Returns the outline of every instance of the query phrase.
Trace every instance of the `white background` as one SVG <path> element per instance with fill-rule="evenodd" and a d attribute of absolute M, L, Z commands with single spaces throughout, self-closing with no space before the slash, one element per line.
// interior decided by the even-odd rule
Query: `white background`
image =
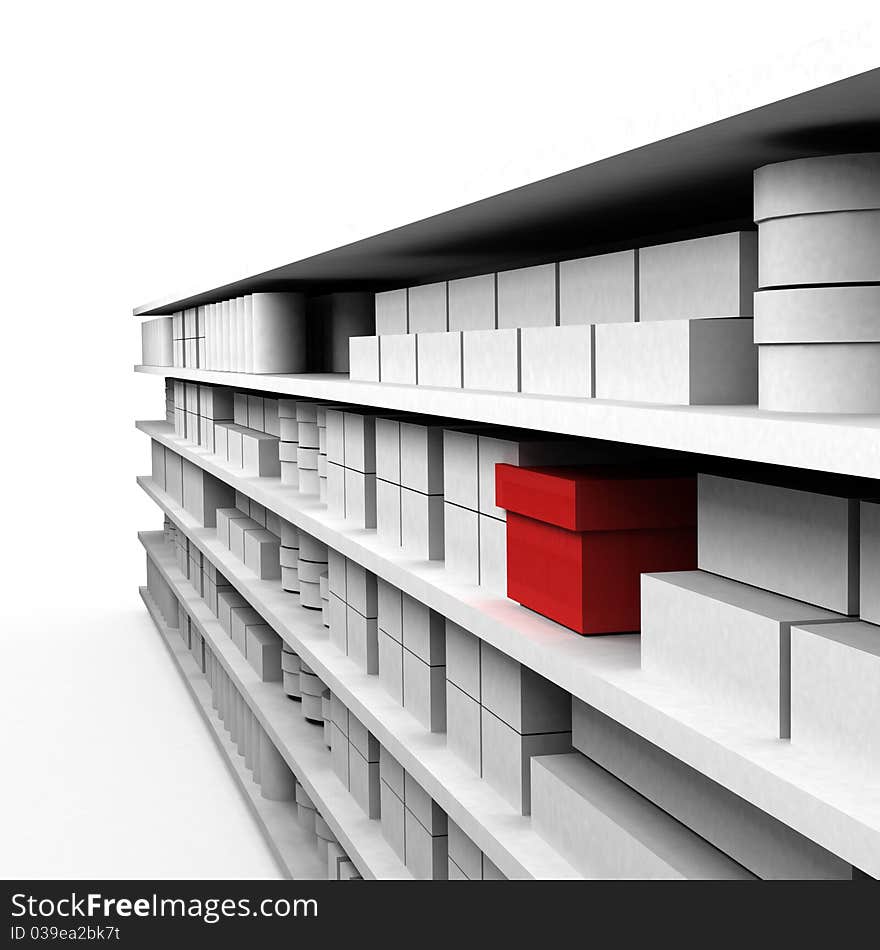
<path fill-rule="evenodd" d="M 145 574 L 136 530 L 161 526 L 157 510 L 135 486 L 134 476 L 148 470 L 148 442 L 131 423 L 163 415 L 162 381 L 130 372 L 139 355 L 139 329 L 130 309 L 142 301 L 252 273 L 876 66 L 880 27 L 872 3 L 521 3 L 358 3 L 90 2 L 5 5 L 0 28 L 3 313 L 2 562 L 0 713 L 5 740 L 0 757 L 0 875 L 7 877 L 253 877 L 277 875 L 274 864 L 136 596 Z"/>

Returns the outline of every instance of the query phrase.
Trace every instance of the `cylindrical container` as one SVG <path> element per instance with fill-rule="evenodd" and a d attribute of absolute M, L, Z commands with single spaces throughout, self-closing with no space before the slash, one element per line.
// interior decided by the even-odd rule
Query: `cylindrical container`
<path fill-rule="evenodd" d="M 755 171 L 754 212 L 759 231 L 759 290 L 755 296 L 754 338 L 759 348 L 759 408 L 772 411 L 834 413 L 880 413 L 880 152 L 800 159 L 766 166 Z"/>

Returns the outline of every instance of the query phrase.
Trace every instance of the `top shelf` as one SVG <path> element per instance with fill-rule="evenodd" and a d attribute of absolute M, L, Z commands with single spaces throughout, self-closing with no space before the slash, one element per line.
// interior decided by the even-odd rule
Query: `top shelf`
<path fill-rule="evenodd" d="M 880 479 L 880 415 L 822 415 L 766 412 L 754 406 L 670 406 L 445 389 L 377 383 L 351 382 L 346 375 L 260 375 L 169 367 L 135 366 L 138 372 L 296 397 L 313 398 L 379 408 L 683 451 L 697 454 L 853 476 Z"/>
<path fill-rule="evenodd" d="M 158 300 L 136 307 L 135 316 L 160 315 L 255 292 L 289 290 L 317 293 L 345 290 L 381 290 L 572 258 L 752 226 L 752 173 L 760 165 L 813 155 L 875 150 L 880 122 L 880 69 L 874 69 L 506 192 L 327 251 L 224 284 Z"/>

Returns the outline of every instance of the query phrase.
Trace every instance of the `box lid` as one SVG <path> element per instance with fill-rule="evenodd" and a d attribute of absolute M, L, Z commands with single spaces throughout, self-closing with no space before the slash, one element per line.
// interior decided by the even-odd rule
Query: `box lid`
<path fill-rule="evenodd" d="M 696 526 L 696 475 L 645 468 L 601 466 L 521 467 L 499 462 L 496 466 L 496 503 L 507 510 L 549 524 L 576 531 L 615 531 Z"/>

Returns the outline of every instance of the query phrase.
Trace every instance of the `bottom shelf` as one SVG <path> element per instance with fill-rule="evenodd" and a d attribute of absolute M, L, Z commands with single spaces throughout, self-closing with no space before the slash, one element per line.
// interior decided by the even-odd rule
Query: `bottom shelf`
<path fill-rule="evenodd" d="M 254 783 L 242 757 L 213 708 L 209 683 L 181 639 L 165 622 L 148 589 L 142 586 L 139 591 L 150 615 L 169 651 L 228 768 L 261 829 L 274 856 L 285 876 L 291 879 L 327 879 L 327 864 L 320 858 L 315 837 L 307 832 L 298 822 L 296 803 L 291 801 L 274 801 L 262 797 L 259 786 Z"/>

